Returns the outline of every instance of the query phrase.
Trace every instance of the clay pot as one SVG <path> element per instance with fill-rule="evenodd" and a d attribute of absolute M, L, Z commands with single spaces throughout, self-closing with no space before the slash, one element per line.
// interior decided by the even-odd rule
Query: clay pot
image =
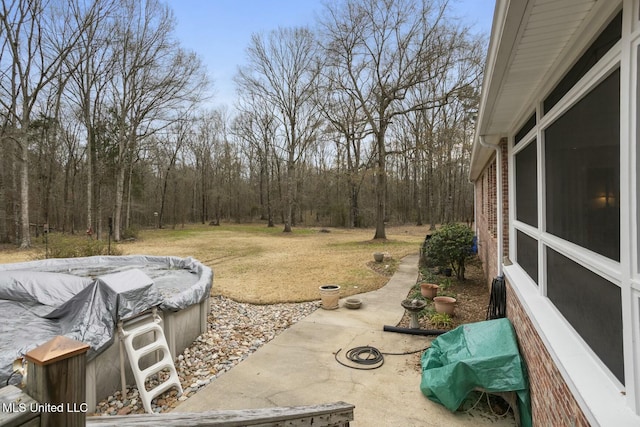
<path fill-rule="evenodd" d="M 319 287 L 320 294 L 321 298 L 321 308 L 329 310 L 333 309 L 337 309 L 339 307 L 340 289 L 340 285 L 325 285 Z"/>
<path fill-rule="evenodd" d="M 445 313 L 451 315 L 453 315 L 455 307 L 456 299 L 451 297 L 443 296 L 438 296 L 433 298 L 434 303 L 436 312 L 441 313 Z"/>
<path fill-rule="evenodd" d="M 377 252 L 373 254 L 374 260 L 379 263 L 383 261 L 384 257 L 384 254 L 381 252 Z"/>
<path fill-rule="evenodd" d="M 439 286 L 435 284 L 431 283 L 422 283 L 420 284 L 421 294 L 422 296 L 428 299 L 432 299 L 436 297 Z"/>

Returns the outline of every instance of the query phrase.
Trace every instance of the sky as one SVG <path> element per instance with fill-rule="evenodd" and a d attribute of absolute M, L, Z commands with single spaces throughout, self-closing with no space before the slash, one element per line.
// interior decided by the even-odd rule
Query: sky
<path fill-rule="evenodd" d="M 323 8 L 323 0 L 164 0 L 173 10 L 177 21 L 176 35 L 182 46 L 197 53 L 204 63 L 213 82 L 214 94 L 211 103 L 212 108 L 225 105 L 231 109 L 236 96 L 233 78 L 239 66 L 246 62 L 246 49 L 253 33 L 266 33 L 279 27 L 302 26 L 306 25 L 313 26 L 315 18 L 320 14 Z M 458 17 L 475 31 L 489 35 L 492 22 L 495 0 L 450 0 L 454 15 Z"/>

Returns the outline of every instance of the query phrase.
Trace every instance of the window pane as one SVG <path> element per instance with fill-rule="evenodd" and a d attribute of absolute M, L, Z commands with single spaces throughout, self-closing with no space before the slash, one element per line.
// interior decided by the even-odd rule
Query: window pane
<path fill-rule="evenodd" d="M 517 262 L 538 285 L 538 245 L 537 240 L 518 230 L 516 233 L 517 255 Z"/>
<path fill-rule="evenodd" d="M 621 39 L 622 19 L 622 11 L 620 11 L 612 20 L 599 36 L 576 63 L 543 102 L 544 113 L 548 112 L 596 63 Z"/>
<path fill-rule="evenodd" d="M 516 218 L 520 221 L 524 222 L 535 227 L 538 225 L 537 210 L 537 143 L 534 141 L 515 155 L 516 201 Z"/>
<path fill-rule="evenodd" d="M 536 123 L 536 115 L 535 111 L 532 115 L 519 131 L 516 134 L 514 138 L 515 142 L 514 146 L 515 145 L 517 145 L 527 134 L 530 131 L 535 127 Z"/>
<path fill-rule="evenodd" d="M 622 326 L 621 292 L 619 287 L 570 260 L 552 249 L 547 248 L 547 296 L 584 340 L 618 379 L 624 385 L 624 372 Z"/>
<path fill-rule="evenodd" d="M 619 206 L 620 186 L 620 131 L 620 73 L 618 69 L 551 125 L 545 132 L 546 218 L 548 232 L 615 260 L 620 260 L 620 210 Z"/>

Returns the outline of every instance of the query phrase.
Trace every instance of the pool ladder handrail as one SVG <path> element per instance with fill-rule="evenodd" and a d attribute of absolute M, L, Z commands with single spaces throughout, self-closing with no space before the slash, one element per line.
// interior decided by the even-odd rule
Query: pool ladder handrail
<path fill-rule="evenodd" d="M 123 398 L 126 397 L 126 385 L 123 350 L 124 345 L 138 389 L 139 395 L 146 412 L 154 413 L 151 407 L 151 401 L 156 397 L 175 386 L 180 396 L 183 390 L 161 325 L 162 321 L 155 306 L 151 311 L 134 318 L 118 322 L 118 329 L 120 340 L 121 377 Z M 161 383 L 158 377 L 158 385 L 146 391 L 145 383 L 147 378 L 165 369 L 169 371 L 169 377 Z M 138 348 L 133 347 L 134 338 L 153 333 L 153 340 L 149 343 Z M 142 370 L 139 365 L 140 358 L 156 352 L 156 362 Z M 157 357 L 157 352 L 161 352 L 163 357 Z"/>

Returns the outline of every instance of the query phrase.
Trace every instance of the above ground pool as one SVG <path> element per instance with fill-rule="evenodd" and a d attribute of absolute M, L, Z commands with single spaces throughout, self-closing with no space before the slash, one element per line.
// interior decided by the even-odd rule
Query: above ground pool
<path fill-rule="evenodd" d="M 60 334 L 91 345 L 87 357 L 87 403 L 89 408 L 95 407 L 96 402 L 120 387 L 120 362 L 115 330 L 118 321 L 130 319 L 155 307 L 160 308 L 164 331 L 171 354 L 174 358 L 206 330 L 213 271 L 193 258 L 146 256 L 99 256 L 81 258 L 55 259 L 0 265 L 0 382 L 16 383 L 17 379 L 11 378 L 13 361 L 32 349 Z"/>

